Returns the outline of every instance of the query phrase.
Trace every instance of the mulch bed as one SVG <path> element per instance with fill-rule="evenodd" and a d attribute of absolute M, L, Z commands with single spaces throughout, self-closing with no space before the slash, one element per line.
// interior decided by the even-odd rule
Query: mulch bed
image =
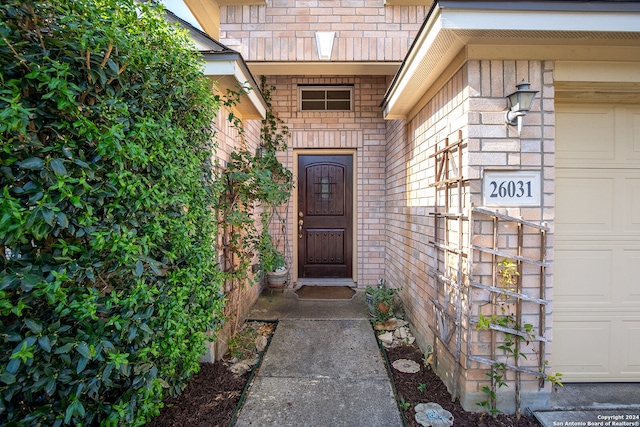
<path fill-rule="evenodd" d="M 227 427 L 232 419 L 244 388 L 250 377 L 250 373 L 237 377 L 227 368 L 231 365 L 219 360 L 214 364 L 202 363 L 200 372 L 194 376 L 181 396 L 168 398 L 159 416 L 154 418 L 147 426 L 154 427 L 174 427 L 178 426 L 199 427 Z M 417 403 L 436 402 L 454 416 L 454 426 L 465 427 L 540 427 L 536 422 L 523 416 L 518 421 L 515 416 L 499 415 L 494 419 L 490 415 L 464 411 L 458 401 L 451 403 L 451 397 L 444 384 L 431 369 L 421 366 L 420 372 L 413 374 L 405 374 L 391 368 L 398 399 L 411 405 L 403 414 L 407 427 L 421 427 L 414 419 L 415 413 L 413 409 Z M 422 365 L 423 353 L 415 346 L 404 345 L 386 350 L 390 364 L 399 359 L 408 359 Z M 425 384 L 424 391 L 419 390 L 420 384 Z"/>
<path fill-rule="evenodd" d="M 391 369 L 398 399 L 402 402 L 410 403 L 409 407 L 403 414 L 407 427 L 422 427 L 414 420 L 415 413 L 413 409 L 419 403 L 435 402 L 454 416 L 454 426 L 469 427 L 540 427 L 537 422 L 524 416 L 517 420 L 515 416 L 501 414 L 494 418 L 487 414 L 465 411 L 458 402 L 451 402 L 451 396 L 441 379 L 430 369 L 422 366 L 423 353 L 415 346 L 404 345 L 386 350 L 390 364 L 399 359 L 406 359 L 411 360 L 421 365 L 420 372 L 413 374 L 402 373 L 392 368 Z M 424 391 L 420 391 L 419 386 L 424 383 Z"/>
<path fill-rule="evenodd" d="M 226 363 L 219 361 L 214 364 L 208 363 L 201 364 L 201 370 L 190 381 L 187 387 L 179 397 L 170 397 L 165 400 L 165 407 L 161 409 L 160 415 L 154 418 L 147 426 L 152 427 L 174 427 L 178 426 L 201 427 L 227 427 L 233 416 L 241 397 L 242 392 L 251 374 L 247 373 L 239 377 L 230 372 Z"/>

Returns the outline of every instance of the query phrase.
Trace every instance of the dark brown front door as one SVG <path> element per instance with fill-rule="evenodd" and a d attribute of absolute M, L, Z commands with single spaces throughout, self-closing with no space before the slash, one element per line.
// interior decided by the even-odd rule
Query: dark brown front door
<path fill-rule="evenodd" d="M 353 178 L 352 155 L 300 155 L 299 159 L 298 204 L 298 269 L 300 278 L 352 278 L 352 227 L 353 199 L 352 190 Z"/>

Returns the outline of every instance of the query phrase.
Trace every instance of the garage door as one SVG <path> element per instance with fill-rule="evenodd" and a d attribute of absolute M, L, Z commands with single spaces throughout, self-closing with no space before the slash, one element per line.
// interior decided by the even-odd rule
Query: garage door
<path fill-rule="evenodd" d="M 565 381 L 640 381 L 640 105 L 564 105 L 556 105 L 556 205 L 554 287 L 553 369 L 564 374 Z"/>

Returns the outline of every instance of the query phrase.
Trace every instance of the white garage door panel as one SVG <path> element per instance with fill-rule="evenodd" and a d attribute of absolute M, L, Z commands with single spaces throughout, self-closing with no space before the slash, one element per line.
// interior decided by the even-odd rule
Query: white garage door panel
<path fill-rule="evenodd" d="M 554 322 L 554 370 L 562 372 L 565 380 L 569 377 L 571 381 L 637 381 L 640 371 L 640 321 L 630 322 L 617 319 L 597 321 L 567 320 L 571 317 L 560 316 Z M 602 316 L 595 316 L 596 320 Z"/>
<path fill-rule="evenodd" d="M 625 180 L 625 206 L 624 213 L 625 229 L 631 231 L 640 231 L 640 178 L 629 178 Z"/>
<path fill-rule="evenodd" d="M 561 105 L 557 105 L 556 127 L 556 213 L 554 251 L 554 306 L 553 345 L 554 369 L 563 372 L 565 381 L 640 381 L 640 218 L 640 110 L 639 106 L 575 105 Z"/>
<path fill-rule="evenodd" d="M 595 107 L 588 108 L 576 106 L 568 110 L 558 110 L 556 114 L 556 122 L 561 121 L 562 126 L 556 126 L 556 138 L 563 143 L 556 147 L 556 156 L 558 160 L 565 159 L 572 162 L 579 159 L 613 160 L 615 156 L 614 145 L 606 142 L 614 140 L 612 133 L 614 121 L 613 109 L 606 107 Z"/>
<path fill-rule="evenodd" d="M 588 169 L 571 168 L 556 170 L 556 213 L 557 235 L 564 237 L 575 234 L 585 237 L 585 232 L 589 235 L 615 235 L 615 240 L 625 240 L 636 239 L 640 234 L 640 169 Z M 636 233 L 629 237 L 628 232 Z"/>
<path fill-rule="evenodd" d="M 628 375 L 633 375 L 637 376 L 640 372 L 640 321 L 636 321 L 634 322 L 624 322 L 622 323 L 624 338 L 620 346 L 619 350 L 622 354 L 622 373 Z M 618 350 L 617 348 L 614 348 L 614 352 Z"/>
<path fill-rule="evenodd" d="M 581 172 L 574 172 L 574 177 L 567 173 L 556 174 L 556 201 L 561 199 L 562 203 L 557 203 L 556 214 L 558 226 L 562 225 L 561 229 L 563 233 L 575 232 L 582 233 L 586 231 L 608 232 L 612 230 L 614 214 L 613 208 L 614 192 L 614 178 L 587 178 L 579 175 Z"/>
<path fill-rule="evenodd" d="M 596 249 L 590 250 L 579 250 L 571 249 L 567 250 L 556 246 L 555 253 L 556 264 L 564 267 L 555 271 L 555 283 L 563 285 L 556 287 L 554 294 L 554 301 L 557 308 L 558 304 L 577 305 L 582 306 L 586 302 L 598 305 L 609 304 L 611 300 L 611 272 L 613 261 L 613 251 Z"/>
<path fill-rule="evenodd" d="M 637 308 L 640 316 L 640 280 L 639 276 L 640 266 L 640 248 L 636 249 L 630 249 L 624 250 L 621 256 L 622 268 L 625 270 L 622 272 L 621 281 L 617 293 L 620 297 L 620 303 L 624 305 L 631 305 Z"/>
<path fill-rule="evenodd" d="M 611 332 L 611 326 L 609 321 L 591 322 L 563 320 L 564 317 L 554 319 L 553 348 L 554 357 L 553 370 L 563 373 L 563 377 L 575 380 L 582 380 L 605 379 L 611 377 L 612 373 L 610 371 L 611 359 L 609 349 L 593 343 L 608 343 Z"/>

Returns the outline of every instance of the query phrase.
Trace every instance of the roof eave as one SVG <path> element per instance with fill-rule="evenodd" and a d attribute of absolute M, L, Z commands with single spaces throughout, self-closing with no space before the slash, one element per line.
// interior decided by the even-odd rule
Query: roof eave
<path fill-rule="evenodd" d="M 387 91 L 381 104 L 385 119 L 407 119 L 420 99 L 437 80 L 453 59 L 467 46 L 477 42 L 494 43 L 498 40 L 505 42 L 527 44 L 540 44 L 549 43 L 551 34 L 555 41 L 568 44 L 577 43 L 584 45 L 585 41 L 582 36 L 578 41 L 576 34 L 607 38 L 612 35 L 621 34 L 625 37 L 631 35 L 634 45 L 640 38 L 640 12 L 600 10 L 596 12 L 591 11 L 582 13 L 562 10 L 516 10 L 489 8 L 469 8 L 489 2 L 446 2 L 435 2 L 400 68 Z M 571 14 L 571 19 L 567 19 L 567 14 Z"/>
<path fill-rule="evenodd" d="M 249 70 L 241 55 L 235 51 L 231 52 L 207 52 L 202 54 L 205 60 L 205 75 L 217 83 L 216 88 L 221 95 L 226 96 L 230 91 L 243 94 L 239 102 L 233 107 L 239 112 L 243 119 L 258 119 L 262 120 L 266 117 L 267 105 L 262 93 L 252 74 Z M 245 97 L 250 102 L 242 102 Z"/>
<path fill-rule="evenodd" d="M 240 102 L 233 107 L 243 119 L 257 119 L 261 120 L 265 118 L 267 106 L 264 98 L 254 77 L 240 53 L 224 45 L 170 11 L 166 9 L 166 16 L 169 21 L 178 23 L 187 30 L 195 46 L 203 57 L 205 62 L 204 75 L 217 83 L 216 88 L 224 97 L 231 91 L 241 93 L 248 102 L 241 98 Z"/>

